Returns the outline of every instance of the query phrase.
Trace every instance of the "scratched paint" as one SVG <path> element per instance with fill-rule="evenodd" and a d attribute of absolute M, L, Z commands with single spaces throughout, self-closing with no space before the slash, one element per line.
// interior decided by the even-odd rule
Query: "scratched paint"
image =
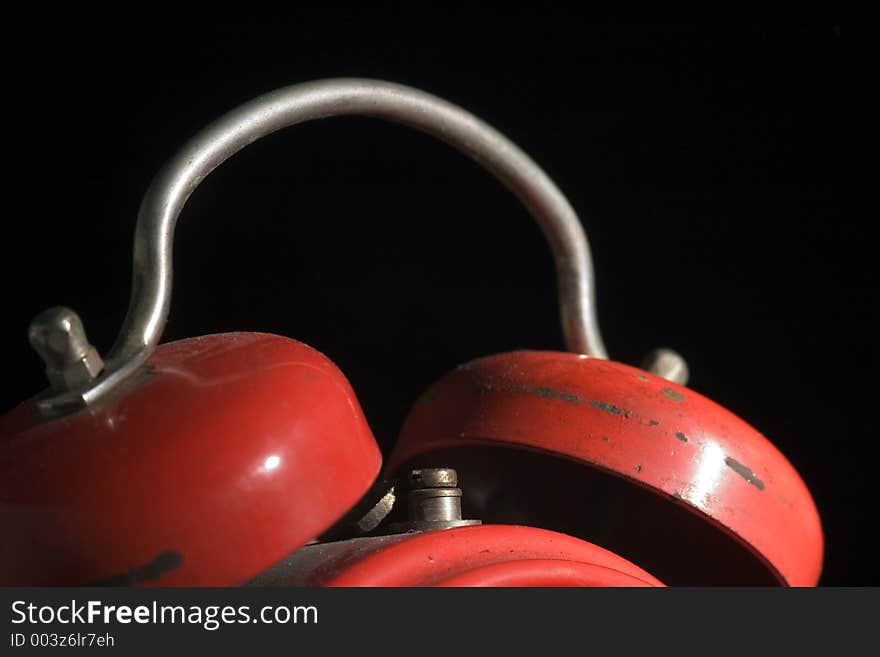
<path fill-rule="evenodd" d="M 632 412 L 627 410 L 622 409 L 608 403 L 600 401 L 590 401 L 588 405 L 611 414 L 623 416 L 628 418 L 632 416 Z"/>
<path fill-rule="evenodd" d="M 550 399 L 558 399 L 570 403 L 577 404 L 581 401 L 577 394 L 552 389 L 547 387 L 537 387 L 533 388 L 524 386 L 508 386 L 504 387 L 485 384 L 479 388 L 485 392 L 501 392 L 513 394 L 528 394 Z"/>
<path fill-rule="evenodd" d="M 684 400 L 684 396 L 680 393 L 670 388 L 664 388 L 660 391 L 665 397 L 675 402 L 679 403 Z"/>
<path fill-rule="evenodd" d="M 765 486 L 763 482 L 756 476 L 752 470 L 734 459 L 730 457 L 725 457 L 725 464 L 741 476 L 749 483 L 753 485 L 760 490 L 764 490 Z"/>
<path fill-rule="evenodd" d="M 549 399 L 556 399 L 577 405 L 587 405 L 611 414 L 627 418 L 633 417 L 633 411 L 623 409 L 606 402 L 595 400 L 585 402 L 576 394 L 544 387 L 508 386 L 497 386 L 490 384 L 482 384 L 479 389 L 483 392 L 500 392 L 512 394 L 527 394 Z M 648 423 L 652 426 L 659 425 L 659 421 L 652 420 Z"/>
<path fill-rule="evenodd" d="M 555 398 L 572 403 L 576 403 L 579 401 L 579 397 L 575 394 L 559 391 L 544 387 L 540 387 L 536 388 L 522 390 L 525 392 L 547 398 Z"/>

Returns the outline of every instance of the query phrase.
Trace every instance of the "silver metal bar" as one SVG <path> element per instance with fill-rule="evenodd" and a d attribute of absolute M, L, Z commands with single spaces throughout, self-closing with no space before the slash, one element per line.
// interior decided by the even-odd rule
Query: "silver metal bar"
<path fill-rule="evenodd" d="M 559 189 L 533 160 L 500 133 L 465 110 L 432 95 L 394 83 L 365 79 L 329 79 L 290 86 L 263 95 L 234 109 L 198 133 L 160 170 L 146 193 L 139 210 L 134 243 L 133 285 L 129 309 L 116 342 L 105 360 L 105 369 L 86 389 L 47 397 L 40 404 L 44 411 L 68 405 L 92 404 L 113 390 L 150 356 L 159 342 L 169 312 L 172 286 L 172 251 L 175 223 L 190 194 L 210 172 L 241 149 L 269 133 L 306 121 L 333 116 L 356 115 L 373 117 L 403 124 L 437 137 L 473 158 L 515 193 L 537 222 L 550 245 L 556 265 L 563 335 L 569 351 L 607 359 L 597 320 L 591 256 L 588 241 L 576 213 Z"/>
<path fill-rule="evenodd" d="M 176 220 L 190 194 L 213 169 L 245 146 L 274 131 L 313 119 L 346 115 L 369 116 L 405 124 L 439 138 L 475 159 L 517 194 L 543 230 L 551 246 L 557 266 L 565 345 L 572 351 L 607 359 L 595 312 L 592 266 L 588 242 L 575 212 L 562 193 L 537 164 L 501 134 L 465 110 L 426 93 L 393 83 L 355 79 L 335 79 L 295 85 L 263 95 L 226 114 L 190 140 L 155 178 L 142 203 L 136 231 L 134 255 L 134 282 L 130 308 L 117 342 L 108 359 L 127 358 L 157 346 L 167 317 L 171 298 L 172 242 Z"/>

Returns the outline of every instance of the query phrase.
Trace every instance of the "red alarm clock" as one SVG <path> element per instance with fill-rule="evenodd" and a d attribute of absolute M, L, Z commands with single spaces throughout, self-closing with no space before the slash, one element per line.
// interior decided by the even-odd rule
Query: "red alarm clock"
<path fill-rule="evenodd" d="M 146 193 L 137 220 L 131 305 L 115 345 L 104 357 L 90 344 L 76 312 L 52 307 L 33 320 L 28 338 L 45 363 L 49 387 L 0 418 L 0 585 L 353 586 L 638 586 L 730 584 L 816 585 L 822 567 L 823 537 L 814 501 L 795 469 L 765 437 L 737 416 L 685 386 L 688 367 L 674 351 L 657 350 L 641 369 L 608 360 L 596 317 L 590 249 L 579 218 L 563 194 L 534 161 L 498 132 L 458 106 L 412 88 L 373 80 L 334 78 L 275 90 L 233 110 L 197 134 L 160 171 Z M 171 304 L 173 235 L 176 221 L 191 192 L 216 167 L 246 145 L 277 130 L 311 119 L 356 114 L 402 123 L 441 139 L 480 163 L 516 194 L 543 230 L 556 264 L 565 351 L 520 351 L 489 356 L 457 367 L 419 397 L 385 466 L 354 391 L 339 368 L 317 350 L 290 338 L 259 333 L 224 333 L 159 344 Z"/>

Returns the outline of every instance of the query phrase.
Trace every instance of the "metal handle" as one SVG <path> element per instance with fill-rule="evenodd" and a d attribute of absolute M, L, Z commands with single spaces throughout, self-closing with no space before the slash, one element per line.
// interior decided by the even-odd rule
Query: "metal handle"
<path fill-rule="evenodd" d="M 161 169 L 148 190 L 140 207 L 135 234 L 132 296 L 127 316 L 100 375 L 76 390 L 56 390 L 39 401 L 40 410 L 51 414 L 94 403 L 112 391 L 147 359 L 159 342 L 169 312 L 172 282 L 172 246 L 175 223 L 190 194 L 211 171 L 248 144 L 279 129 L 314 119 L 347 115 L 369 116 L 407 125 L 437 137 L 473 158 L 514 192 L 538 223 L 550 245 L 557 269 L 562 328 L 568 350 L 603 359 L 608 358 L 601 337 L 595 310 L 592 264 L 588 242 L 576 213 L 562 193 L 537 164 L 507 138 L 465 110 L 432 95 L 394 83 L 364 79 L 330 79 L 289 86 L 261 96 L 234 109 L 198 133 Z M 676 370 L 675 378 L 681 382 L 682 360 L 673 352 L 663 351 L 663 358 L 654 358 L 651 367 L 660 367 L 659 375 Z M 676 361 L 672 370 L 665 365 L 671 357 Z"/>

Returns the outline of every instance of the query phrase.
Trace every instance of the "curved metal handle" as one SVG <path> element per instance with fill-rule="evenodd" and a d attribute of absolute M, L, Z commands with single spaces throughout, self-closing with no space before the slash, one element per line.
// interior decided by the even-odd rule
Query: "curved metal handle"
<path fill-rule="evenodd" d="M 557 271 L 562 327 L 568 350 L 603 359 L 608 357 L 598 327 L 594 298 L 592 262 L 588 242 L 575 211 L 557 187 L 533 160 L 497 131 L 468 112 L 435 96 L 399 84 L 365 79 L 330 79 L 294 85 L 267 93 L 231 111 L 195 135 L 159 172 L 142 200 L 135 232 L 133 286 L 128 313 L 102 373 L 85 387 L 74 391 L 59 391 L 40 400 L 41 411 L 61 413 L 65 407 L 92 404 L 111 392 L 146 360 L 158 344 L 169 312 L 172 281 L 172 246 L 175 223 L 190 194 L 211 171 L 242 148 L 272 132 L 301 122 L 333 116 L 354 115 L 374 117 L 407 125 L 437 137 L 473 158 L 516 194 L 540 226 L 552 249 Z"/>

